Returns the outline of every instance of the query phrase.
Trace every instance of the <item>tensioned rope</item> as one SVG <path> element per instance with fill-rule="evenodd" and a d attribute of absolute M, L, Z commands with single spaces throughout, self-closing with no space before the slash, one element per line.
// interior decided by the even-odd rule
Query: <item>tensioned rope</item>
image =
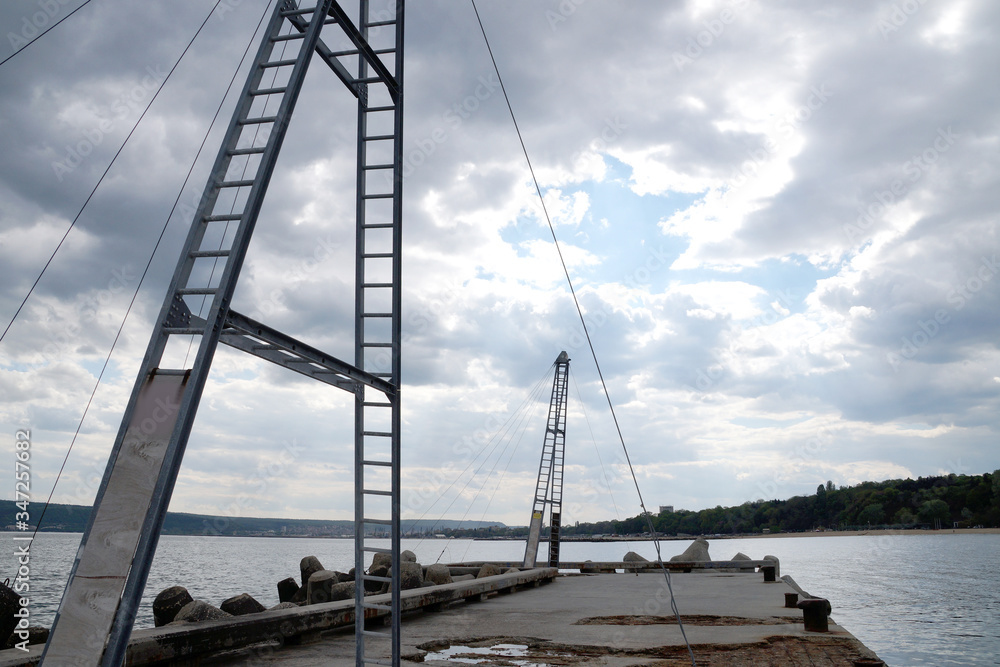
<path fill-rule="evenodd" d="M 83 3 L 40 33 L 0 62 L 0 66 L 1 66 L 23 51 L 29 46 L 37 41 L 43 36 L 67 19 L 92 1 L 90 0 L 86 0 Z"/>
<path fill-rule="evenodd" d="M 490 56 L 525 158 L 545 217 L 553 239 L 592 357 L 617 431 L 638 497 L 639 503 L 647 522 L 657 555 L 657 560 L 664 575 L 670 595 L 670 603 L 689 653 L 692 665 L 696 665 L 694 654 L 686 635 L 680 613 L 677 607 L 669 571 L 663 564 L 660 546 L 650 514 L 646 509 L 638 482 L 619 423 L 596 353 L 585 319 L 566 264 L 536 176 L 501 75 L 475 1 L 470 0 Z"/>
<path fill-rule="evenodd" d="M 70 444 L 47 499 L 38 518 L 32 537 L 32 541 L 42 524 L 43 519 L 79 434 L 124 328 L 142 285 L 148 273 L 154 257 L 165 235 L 167 228 L 207 141 L 211 131 L 215 124 L 250 49 L 254 43 L 271 5 L 269 1 L 236 69 L 210 123 L 163 225 L 119 327 L 76 429 Z M 212 11 L 222 2 L 218 1 Z M 181 57 L 187 52 L 187 47 Z M 205 26 L 204 22 L 199 30 Z"/>

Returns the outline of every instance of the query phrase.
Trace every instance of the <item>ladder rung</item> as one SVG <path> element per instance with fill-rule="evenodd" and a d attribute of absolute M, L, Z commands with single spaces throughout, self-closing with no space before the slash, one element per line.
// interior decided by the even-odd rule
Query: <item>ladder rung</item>
<path fill-rule="evenodd" d="M 379 553 L 391 555 L 392 553 L 391 549 L 387 549 L 379 547 L 372 547 L 362 546 L 362 550 L 366 552 L 373 553 Z"/>
<path fill-rule="evenodd" d="M 243 219 L 242 218 L 242 214 L 222 214 L 220 215 L 211 215 L 203 217 L 202 220 L 205 222 L 236 221 Z"/>
<path fill-rule="evenodd" d="M 368 575 L 362 575 L 362 579 L 366 581 L 376 581 L 385 583 L 386 582 L 391 582 L 393 580 L 389 577 Z"/>
<path fill-rule="evenodd" d="M 193 251 L 189 253 L 189 256 L 193 258 L 214 257 L 225 257 L 229 255 L 231 251 L 227 249 L 225 250 L 203 250 Z"/>
<path fill-rule="evenodd" d="M 249 118 L 238 121 L 242 125 L 256 124 L 273 123 L 277 121 L 277 116 L 265 116 L 267 117 Z"/>
<path fill-rule="evenodd" d="M 392 524 L 391 519 L 372 519 L 366 518 L 362 520 L 362 523 L 367 524 L 382 525 L 391 526 Z"/>
<path fill-rule="evenodd" d="M 367 402 L 364 402 L 361 404 L 365 407 L 391 407 L 393 403 L 387 402 L 378 402 L 371 401 Z"/>
<path fill-rule="evenodd" d="M 348 50 L 346 51 L 342 51 L 332 52 L 327 55 L 334 57 L 342 57 L 355 56 L 359 54 L 359 50 Z"/>
<path fill-rule="evenodd" d="M 379 194 L 367 194 L 362 196 L 362 199 L 390 199 L 394 197 L 394 193 L 381 193 Z"/>
<path fill-rule="evenodd" d="M 230 150 L 227 155 L 234 156 L 240 155 L 261 154 L 264 152 L 266 147 L 262 146 L 260 147 L 253 147 Z"/>
<path fill-rule="evenodd" d="M 177 294 L 182 296 L 187 295 L 214 295 L 218 290 L 218 288 L 210 288 L 207 287 L 203 288 L 182 288 L 177 290 Z"/>
<path fill-rule="evenodd" d="M 386 496 L 387 497 L 393 495 L 391 491 L 380 490 L 370 489 L 362 489 L 362 493 L 368 495 Z"/>
<path fill-rule="evenodd" d="M 390 348 L 394 345 L 391 343 L 382 343 L 370 342 L 362 343 L 362 347 L 375 348 Z"/>
<path fill-rule="evenodd" d="M 364 84 L 378 83 L 383 81 L 382 77 L 378 76 L 370 77 L 361 78 L 354 80 L 358 83 L 366 83 Z"/>
<path fill-rule="evenodd" d="M 362 603 L 362 609 L 370 609 L 383 611 L 391 613 L 391 607 L 384 605 L 377 604 L 373 603 Z M 375 634 L 381 634 L 380 632 Z"/>
<path fill-rule="evenodd" d="M 386 163 L 388 164 L 383 164 L 367 165 L 362 168 L 368 170 L 375 170 L 390 169 L 394 167 L 394 165 L 390 163 Z"/>
<path fill-rule="evenodd" d="M 381 105 L 383 106 L 369 107 L 364 110 L 367 113 L 376 112 L 393 111 L 397 108 L 392 105 Z"/>
<path fill-rule="evenodd" d="M 296 39 L 300 39 L 304 37 L 305 33 L 294 32 L 296 33 L 289 33 L 282 35 L 275 36 L 270 39 L 271 42 L 279 42 L 291 40 Z"/>
<path fill-rule="evenodd" d="M 315 11 L 315 7 L 310 8 L 290 10 L 283 10 L 279 13 L 284 17 L 289 16 L 294 16 L 307 14 L 311 13 Z"/>
<path fill-rule="evenodd" d="M 298 59 L 286 59 L 284 60 L 272 61 L 260 64 L 260 67 L 265 69 L 270 68 L 276 68 L 295 65 Z"/>
<path fill-rule="evenodd" d="M 374 50 L 374 54 L 381 55 L 395 53 L 395 48 L 386 48 L 382 49 Z"/>
<path fill-rule="evenodd" d="M 367 312 L 362 314 L 362 317 L 381 318 L 389 318 L 393 317 L 393 313 L 373 313 Z"/>
<path fill-rule="evenodd" d="M 248 187 L 254 185 L 254 180 L 239 180 L 237 181 L 222 181 L 217 183 L 217 186 L 221 188 L 237 187 Z"/>
<path fill-rule="evenodd" d="M 364 141 L 380 141 L 391 140 L 395 138 L 395 134 L 386 134 L 382 135 L 371 135 L 363 138 Z"/>
<path fill-rule="evenodd" d="M 369 223 L 362 226 L 363 229 L 380 229 L 393 228 L 395 224 L 391 223 Z"/>
<path fill-rule="evenodd" d="M 392 462 L 388 461 L 364 460 L 363 465 L 379 466 L 386 467 L 390 467 L 393 465 Z"/>
<path fill-rule="evenodd" d="M 365 259 L 372 258 L 390 258 L 394 256 L 394 254 L 390 252 L 386 252 L 384 253 L 365 253 L 361 256 Z"/>
<path fill-rule="evenodd" d="M 391 288 L 394 284 L 387 282 L 380 283 L 363 283 L 363 288 Z"/>
<path fill-rule="evenodd" d="M 387 437 L 391 437 L 392 434 L 390 432 L 368 431 L 362 431 L 362 435 L 367 436 Z"/>
<path fill-rule="evenodd" d="M 258 96 L 263 95 L 267 95 L 284 93 L 287 89 L 287 87 L 277 87 L 275 88 L 266 88 L 258 89 L 250 91 L 250 95 Z"/>

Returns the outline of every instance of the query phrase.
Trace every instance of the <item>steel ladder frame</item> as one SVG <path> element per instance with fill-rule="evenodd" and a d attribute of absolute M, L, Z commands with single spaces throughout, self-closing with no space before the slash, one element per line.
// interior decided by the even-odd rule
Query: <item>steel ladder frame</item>
<path fill-rule="evenodd" d="M 390 16 L 373 18 L 368 0 L 359 0 L 358 26 L 335 0 L 317 0 L 304 8 L 293 0 L 277 1 L 194 217 L 129 400 L 42 657 L 42 664 L 121 666 L 177 475 L 219 341 L 356 395 L 355 479 L 365 480 L 365 468 L 389 468 L 389 488 L 376 490 L 390 499 L 389 515 L 377 518 L 356 512 L 356 534 L 363 542 L 364 525 L 375 522 L 390 527 L 392 562 L 399 562 L 399 420 L 401 247 L 403 0 L 392 0 Z M 355 287 L 355 363 L 349 364 L 232 310 L 229 305 L 299 92 L 314 53 L 328 65 L 358 100 L 357 281 Z M 389 580 L 392 597 L 391 664 L 399 665 L 399 575 L 395 570 Z M 161 368 L 166 351 L 185 344 L 198 349 L 191 367 Z M 319 38 L 323 27 L 335 23 L 354 47 L 335 53 Z M 376 139 L 364 132 L 369 114 L 392 114 L 392 132 Z M 367 146 L 374 141 L 391 142 L 391 160 L 379 165 L 366 163 Z M 365 457 L 365 437 L 388 441 L 388 458 L 375 460 Z M 392 200 L 389 217 L 370 222 L 369 201 Z M 374 436 L 363 425 L 376 412 L 387 413 L 388 428 Z M 367 174 L 378 171 L 386 175 L 389 192 L 369 192 Z M 371 260 L 389 261 L 389 276 L 376 282 L 369 277 Z M 357 665 L 386 661 L 367 658 L 363 633 L 358 632 Z M 364 585 L 356 587 L 357 626 L 363 630 Z M 366 304 L 385 291 L 387 306 L 378 312 L 366 311 Z M 389 237 L 388 250 L 371 248 L 374 229 Z M 376 31 L 389 37 L 390 46 L 376 49 L 368 41 Z M 389 320 L 389 328 L 373 334 L 372 320 Z M 266 74 L 283 77 L 283 84 L 263 85 Z M 356 572 L 363 572 L 364 544 L 356 555 Z M 283 57 L 289 45 L 299 50 L 294 58 Z M 352 57 L 357 59 L 357 75 L 347 69 Z M 382 100 L 377 110 L 368 105 L 372 96 Z M 267 112 L 276 99 L 277 110 Z"/>
<path fill-rule="evenodd" d="M 523 565 L 525 567 L 535 567 L 539 542 L 546 506 L 550 507 L 549 567 L 558 567 L 564 461 L 568 374 L 570 359 L 564 350 L 554 362 L 553 384 L 541 456 Z"/>

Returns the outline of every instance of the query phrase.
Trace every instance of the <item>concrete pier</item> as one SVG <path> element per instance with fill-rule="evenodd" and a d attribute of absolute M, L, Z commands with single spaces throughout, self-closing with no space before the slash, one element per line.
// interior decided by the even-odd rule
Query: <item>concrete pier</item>
<path fill-rule="evenodd" d="M 402 656 L 404 664 L 422 663 L 450 667 L 461 664 L 508 665 L 520 660 L 539 665 L 603 665 L 615 667 L 691 664 L 688 651 L 671 605 L 663 572 L 579 574 L 558 575 L 555 569 L 541 568 L 403 592 Z M 809 598 L 789 581 L 766 582 L 764 572 L 723 570 L 717 567 L 704 567 L 686 574 L 673 573 L 671 581 L 686 634 L 698 666 L 717 665 L 882 665 L 876 655 L 835 622 L 836 608 L 825 632 L 808 632 L 800 608 L 786 606 L 791 597 Z M 128 665 L 280 665 L 285 666 L 354 665 L 353 601 L 347 600 L 220 620 L 166 626 L 135 631 L 129 646 Z M 0 667 L 36 664 L 37 648 L 31 654 L 0 652 Z M 382 620 L 374 617 L 365 622 L 375 630 Z"/>
<path fill-rule="evenodd" d="M 535 664 L 627 667 L 637 665 L 691 664 L 688 652 L 670 605 L 668 589 L 662 573 L 563 575 L 546 586 L 491 598 L 485 602 L 454 604 L 437 613 L 403 617 L 403 662 L 453 667 L 474 660 L 483 665 L 509 665 L 511 660 L 526 660 Z M 765 665 L 795 667 L 802 665 L 880 665 L 878 657 L 830 618 L 828 633 L 809 632 L 804 628 L 802 610 L 785 607 L 785 593 L 799 592 L 783 580 L 765 584 L 762 573 L 723 573 L 710 569 L 703 572 L 672 575 L 672 583 L 686 633 L 699 666 Z M 354 664 L 353 634 L 341 632 L 329 634 L 314 644 L 252 650 L 212 663 L 221 665 L 260 664 L 294 667 Z"/>

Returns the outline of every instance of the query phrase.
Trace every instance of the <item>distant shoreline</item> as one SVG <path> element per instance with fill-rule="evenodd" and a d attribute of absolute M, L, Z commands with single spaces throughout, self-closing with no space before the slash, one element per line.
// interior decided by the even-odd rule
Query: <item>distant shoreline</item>
<path fill-rule="evenodd" d="M 768 538 L 822 537 L 855 536 L 878 536 L 883 535 L 898 536 L 921 535 L 958 534 L 1000 534 L 1000 528 L 959 528 L 957 529 L 942 529 L 936 530 L 910 529 L 906 530 L 888 529 L 856 530 L 834 531 L 834 530 L 811 532 L 786 532 L 770 534 L 758 534 L 742 536 L 749 539 Z M 714 539 L 730 539 L 724 536 Z"/>

